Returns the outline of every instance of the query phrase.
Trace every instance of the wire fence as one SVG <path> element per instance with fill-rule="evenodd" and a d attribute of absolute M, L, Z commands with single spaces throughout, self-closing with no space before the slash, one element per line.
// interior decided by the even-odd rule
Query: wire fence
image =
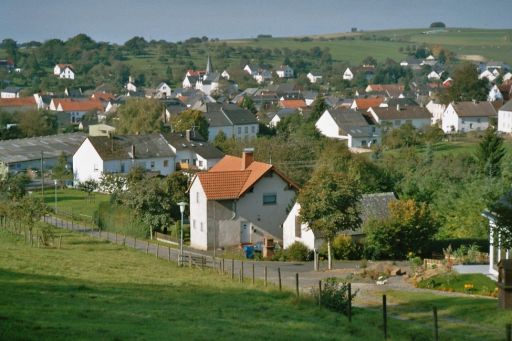
<path fill-rule="evenodd" d="M 188 250 L 184 250 L 183 254 L 173 247 L 145 239 L 139 239 L 115 232 L 103 231 L 97 228 L 94 224 L 86 225 L 81 221 L 69 220 L 54 216 L 45 216 L 42 221 L 55 227 L 85 234 L 91 237 L 107 241 L 120 246 L 133 248 L 152 255 L 157 259 L 175 263 L 180 267 L 185 267 L 213 271 L 234 281 L 267 287 L 280 291 L 290 293 L 298 298 L 305 298 L 319 305 L 326 305 L 321 300 L 325 284 L 322 280 L 310 281 L 302 281 L 301 274 L 283 270 L 280 265 L 274 266 L 270 265 L 266 262 L 242 261 L 233 259 L 217 258 Z M 19 222 L 0 216 L 0 228 L 14 235 L 22 236 L 26 244 L 32 247 L 51 247 L 61 249 L 64 245 L 63 234 L 53 235 L 50 241 L 44 239 L 43 234 L 40 229 L 30 230 L 26 228 Z M 459 320 L 449 316 L 445 316 L 440 319 L 437 306 L 431 306 L 431 320 L 408 320 L 407 323 L 414 323 L 416 328 L 426 335 L 430 335 L 433 340 L 440 340 L 440 335 L 445 339 L 449 339 L 452 332 L 450 328 L 443 329 L 443 323 L 452 323 Z M 388 304 L 386 295 L 384 293 L 380 310 L 382 315 L 380 327 L 384 340 L 399 335 L 399 323 L 405 322 L 393 305 Z M 347 306 L 343 310 L 348 321 L 352 322 L 352 316 L 358 312 L 352 305 L 354 296 L 352 289 L 353 283 L 348 283 L 348 292 Z M 488 332 L 496 335 L 496 331 L 489 326 L 475 325 L 467 327 L 468 332 L 485 338 Z M 505 324 L 505 340 L 512 341 L 512 324 Z"/>

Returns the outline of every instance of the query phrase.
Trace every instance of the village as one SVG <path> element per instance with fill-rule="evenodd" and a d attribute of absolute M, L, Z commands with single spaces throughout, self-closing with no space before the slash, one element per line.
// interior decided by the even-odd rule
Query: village
<path fill-rule="evenodd" d="M 271 285 L 281 293 L 287 287 L 302 304 L 318 304 L 352 319 L 352 304 L 363 320 L 367 307 L 379 306 L 381 294 L 386 312 L 386 294 L 400 308 L 400 295 L 430 295 L 422 305 L 446 295 L 455 306 L 458 298 L 479 307 L 482 295 L 488 310 L 499 314 L 512 306 L 510 213 L 512 173 L 512 68 L 507 62 L 484 58 L 462 59 L 440 45 L 421 45 L 401 50 L 400 59 L 377 60 L 369 56 L 358 62 L 330 63 L 330 70 L 318 68 L 331 52 L 319 49 L 320 63 L 299 63 L 292 52 L 276 65 L 274 50 L 269 61 L 245 55 L 238 64 L 219 57 L 218 49 L 229 50 L 218 42 L 204 37 L 189 42 L 188 49 L 200 49 L 201 63 L 180 64 L 181 74 L 175 75 L 177 61 L 167 55 L 159 73 L 152 63 L 142 60 L 146 75 L 127 68 L 100 78 L 94 70 L 83 67 L 84 59 L 62 58 L 34 71 L 28 60 L 44 45 L 18 47 L 6 38 L 0 46 L 0 110 L 0 237 L 30 253 L 43 252 L 49 258 L 52 251 L 86 253 L 80 243 L 99 242 L 102 253 L 111 247 L 136 264 L 138 255 L 153 254 L 158 262 L 140 267 L 178 276 L 185 271 L 193 282 L 216 282 L 243 287 L 252 275 L 252 292 Z M 504 312 L 497 321 L 500 329 L 490 339 L 512 331 Z M 126 44 L 147 51 L 154 48 L 135 37 Z M 68 40 L 79 45 L 92 42 L 82 34 Z M 412 337 L 414 329 L 402 335 L 395 328 L 390 335 Z M 1 246 L 12 257 L 16 258 L 12 247 Z M 437 308 L 434 309 L 435 330 L 438 334 Z M 387 339 L 387 316 L 381 329 Z M 397 309 L 397 321 L 408 313 Z M 138 282 L 138 277 L 129 275 L 127 282 Z M 435 24 L 432 32 L 446 32 Z M 485 338 L 485 329 L 474 334 Z M 458 329 L 450 339 L 459 339 Z M 256 40 L 273 39 L 260 35 Z"/>

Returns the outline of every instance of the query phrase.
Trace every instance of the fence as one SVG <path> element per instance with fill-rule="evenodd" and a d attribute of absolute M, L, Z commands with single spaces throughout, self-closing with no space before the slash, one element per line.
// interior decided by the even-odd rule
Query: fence
<path fill-rule="evenodd" d="M 160 259 L 166 259 L 170 262 L 174 261 L 181 267 L 197 268 L 203 270 L 209 269 L 222 275 L 243 283 L 251 283 L 255 285 L 257 281 L 265 286 L 273 285 L 276 290 L 289 292 L 290 288 L 296 297 L 306 296 L 315 298 L 314 302 L 319 305 L 325 305 L 321 299 L 325 284 L 318 280 L 316 286 L 301 286 L 299 273 L 285 274 L 280 267 L 269 266 L 264 263 L 237 261 L 233 259 L 216 258 L 187 251 L 182 255 L 175 249 L 145 240 L 140 240 L 116 233 L 103 232 L 95 226 L 87 227 L 83 225 L 46 215 L 43 220 L 52 225 L 62 228 L 84 233 L 92 237 L 107 240 L 115 244 L 133 248 L 153 254 Z M 0 227 L 7 232 L 17 235 L 23 235 L 26 242 L 39 247 L 43 245 L 41 237 L 37 231 L 35 235 L 27 235 L 29 229 L 24 229 L 19 222 L 12 221 L 0 216 Z M 390 313 L 386 295 L 383 295 L 381 308 L 382 318 L 382 332 L 385 339 L 392 336 L 390 332 L 390 325 L 393 325 L 393 320 L 400 320 L 400 318 L 389 319 Z M 439 321 L 437 309 L 434 305 L 432 309 L 432 319 L 430 325 L 417 321 L 415 322 L 422 328 L 429 329 L 434 340 L 438 341 L 443 321 Z M 348 282 L 347 301 L 347 306 L 344 310 L 347 320 L 351 323 L 354 311 L 352 304 L 353 297 L 352 292 L 352 285 Z M 505 330 L 506 340 L 512 341 L 512 326 L 507 324 Z M 61 249 L 62 241 L 62 233 L 58 239 L 58 244 L 53 240 L 52 245 Z M 319 295 L 313 295 L 316 289 Z M 447 327 L 446 332 L 450 332 Z M 396 336 L 398 332 L 395 328 Z"/>

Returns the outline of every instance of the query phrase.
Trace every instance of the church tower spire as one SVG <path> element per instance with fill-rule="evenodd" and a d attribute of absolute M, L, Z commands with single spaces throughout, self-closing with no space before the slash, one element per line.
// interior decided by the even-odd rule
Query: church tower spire
<path fill-rule="evenodd" d="M 206 73 L 207 75 L 213 73 L 213 67 L 211 61 L 209 53 L 208 56 L 206 69 Z"/>

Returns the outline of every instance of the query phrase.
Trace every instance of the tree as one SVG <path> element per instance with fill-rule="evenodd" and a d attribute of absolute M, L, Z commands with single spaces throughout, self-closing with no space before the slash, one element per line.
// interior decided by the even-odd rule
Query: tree
<path fill-rule="evenodd" d="M 171 117 L 171 123 L 172 127 L 175 132 L 184 132 L 187 130 L 193 130 L 198 131 L 200 135 L 206 139 L 208 139 L 208 122 L 201 111 L 197 110 L 187 109 L 178 115 Z"/>
<path fill-rule="evenodd" d="M 481 79 L 478 78 L 478 73 L 474 65 L 470 63 L 464 63 L 455 70 L 452 77 L 453 81 L 452 85 L 442 96 L 442 101 L 446 104 L 450 102 L 469 101 L 473 100 L 480 101 L 486 101 L 489 91 L 489 83 L 485 78 Z"/>
<path fill-rule="evenodd" d="M 398 200 L 389 204 L 389 218 L 382 221 L 372 220 L 365 226 L 366 238 L 366 249 L 369 256 L 374 259 L 404 259 L 411 251 L 415 254 L 422 255 L 425 251 L 427 246 L 439 229 L 439 224 L 434 217 L 428 205 L 424 203 L 418 203 L 411 199 L 406 200 Z"/>
<path fill-rule="evenodd" d="M 245 109 L 246 109 L 252 112 L 253 114 L 257 112 L 257 110 L 252 99 L 250 97 L 246 96 L 244 96 L 242 102 L 240 106 Z"/>
<path fill-rule="evenodd" d="M 446 26 L 444 22 L 434 22 L 430 24 L 430 28 L 446 28 Z"/>
<path fill-rule="evenodd" d="M 100 178 L 99 182 L 98 187 L 102 192 L 110 194 L 110 203 L 119 203 L 121 199 L 120 197 L 124 190 L 127 183 L 127 181 L 125 177 L 116 174 L 110 173 L 103 173 Z"/>
<path fill-rule="evenodd" d="M 30 232 L 37 222 L 41 220 L 41 218 L 49 212 L 48 208 L 41 199 L 31 196 L 26 196 L 14 203 L 14 209 L 18 211 L 19 218 L 28 228 Z"/>
<path fill-rule="evenodd" d="M 19 173 L 14 175 L 9 173 L 8 172 L 4 179 L 0 179 L 0 199 L 16 200 L 20 199 L 26 195 L 26 186 L 30 183 L 30 179 L 26 173 Z"/>
<path fill-rule="evenodd" d="M 325 98 L 321 95 L 319 95 L 314 101 L 311 106 L 311 111 L 309 119 L 311 121 L 316 122 L 325 111 L 328 107 L 327 103 L 325 102 Z"/>
<path fill-rule="evenodd" d="M 152 99 L 131 99 L 119 108 L 118 113 L 119 119 L 117 129 L 122 134 L 144 134 L 156 132 L 160 132 L 162 125 L 162 118 L 164 107 L 158 100 Z"/>
<path fill-rule="evenodd" d="M 19 127 L 26 137 L 42 136 L 46 135 L 50 135 L 56 133 L 58 124 L 56 116 L 52 113 L 47 111 L 33 110 L 28 111 L 23 111 L 18 114 L 18 121 Z"/>
<path fill-rule="evenodd" d="M 61 186 L 63 186 L 65 180 L 71 180 L 73 177 L 72 173 L 70 169 L 68 169 L 67 159 L 64 153 L 62 152 L 59 157 L 56 164 L 55 165 L 52 170 L 52 176 L 54 180 L 58 180 Z"/>
<path fill-rule="evenodd" d="M 86 193 L 89 200 L 90 200 L 92 192 L 93 193 L 98 187 L 98 183 L 94 180 L 90 179 L 88 180 L 87 180 L 78 184 L 78 188 L 82 191 Z"/>
<path fill-rule="evenodd" d="M 358 207 L 358 203 L 361 197 L 358 183 L 347 174 L 342 173 L 330 170 L 325 167 L 321 167 L 314 174 L 299 194 L 298 201 L 301 205 L 300 214 L 300 218 L 302 222 L 307 223 L 316 236 L 325 238 L 327 242 L 328 254 L 328 268 L 332 270 L 331 242 L 341 230 L 356 230 L 361 223 Z"/>
<path fill-rule="evenodd" d="M 497 130 L 493 127 L 490 126 L 485 132 L 481 142 L 480 142 L 476 153 L 476 157 L 483 173 L 489 177 L 495 177 L 501 175 L 501 166 L 502 160 L 506 154 L 506 150 L 504 146 L 504 141 L 502 137 L 497 134 Z"/>

